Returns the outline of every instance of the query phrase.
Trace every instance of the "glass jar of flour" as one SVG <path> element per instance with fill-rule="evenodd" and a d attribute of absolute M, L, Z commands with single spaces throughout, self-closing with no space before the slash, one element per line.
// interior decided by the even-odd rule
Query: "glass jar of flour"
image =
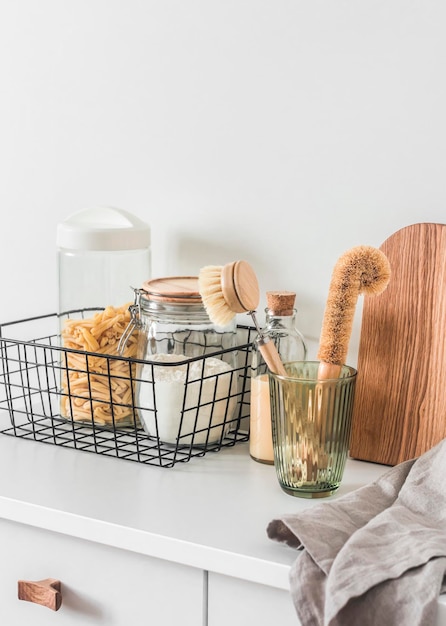
<path fill-rule="evenodd" d="M 161 278 L 147 281 L 135 293 L 135 303 L 131 309 L 134 324 L 138 331 L 137 356 L 143 362 L 137 363 L 136 384 L 136 400 L 139 418 L 146 433 L 164 443 L 176 445 L 203 446 L 221 441 L 233 424 L 237 402 L 236 326 L 235 321 L 224 327 L 214 325 L 205 310 L 198 288 L 198 277 L 186 277 Z"/>

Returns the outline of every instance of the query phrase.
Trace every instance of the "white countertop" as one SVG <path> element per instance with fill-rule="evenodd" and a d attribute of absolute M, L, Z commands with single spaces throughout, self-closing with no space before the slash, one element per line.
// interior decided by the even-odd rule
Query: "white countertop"
<path fill-rule="evenodd" d="M 240 444 L 170 468 L 159 468 L 41 443 L 13 438 L 2 434 L 0 438 L 0 517 L 120 548 L 283 589 L 289 589 L 288 573 L 297 553 L 288 547 L 272 541 L 266 536 L 266 527 L 271 520 L 283 513 L 290 513 L 323 501 L 297 498 L 286 494 L 280 489 L 273 467 L 257 463 L 250 459 L 247 444 Z M 348 460 L 343 482 L 338 492 L 329 499 L 334 499 L 375 479 L 389 468 L 371 463 Z"/>

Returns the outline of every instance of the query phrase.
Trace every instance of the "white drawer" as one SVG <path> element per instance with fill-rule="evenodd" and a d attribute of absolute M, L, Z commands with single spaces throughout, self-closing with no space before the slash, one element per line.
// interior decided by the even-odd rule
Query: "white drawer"
<path fill-rule="evenodd" d="M 299 626 L 300 622 L 292 604 L 290 592 L 266 586 L 215 574 L 209 574 L 209 617 L 208 626 L 245 626 L 250 623 L 256 626 L 270 626 L 276 624 L 283 626 Z M 435 626 L 446 626 L 446 593 L 440 596 Z"/>
<path fill-rule="evenodd" d="M 250 623 L 256 626 L 270 626 L 275 623 L 281 626 L 298 626 L 299 622 L 289 592 L 284 590 L 212 573 L 209 573 L 208 588 L 208 626 L 245 626 Z"/>
<path fill-rule="evenodd" d="M 36 626 L 89 626 L 127 626 L 157 624 L 165 626 L 199 626 L 203 624 L 203 571 L 71 537 L 0 519 L 0 552 L 2 556 L 0 571 L 0 624 L 7 626 L 22 626 L 27 623 Z M 41 580 L 47 578 L 60 579 L 62 587 L 62 606 L 57 612 L 30 602 L 18 600 L 17 591 L 18 580 Z"/>

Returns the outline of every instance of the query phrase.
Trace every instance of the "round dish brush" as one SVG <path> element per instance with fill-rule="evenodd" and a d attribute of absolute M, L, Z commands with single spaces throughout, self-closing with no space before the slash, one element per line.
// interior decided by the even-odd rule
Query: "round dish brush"
<path fill-rule="evenodd" d="M 318 379 L 327 379 L 339 377 L 341 366 L 345 363 L 352 329 L 356 304 L 360 294 L 377 295 L 383 292 L 389 283 L 391 271 L 389 262 L 382 250 L 369 246 L 357 246 L 344 253 L 338 260 L 334 268 L 329 289 L 324 315 L 319 347 L 318 358 L 320 362 L 318 374 Z"/>
<path fill-rule="evenodd" d="M 247 261 L 235 261 L 222 266 L 207 266 L 202 268 L 199 273 L 199 290 L 206 310 L 212 322 L 217 325 L 226 325 L 233 319 L 236 314 L 246 312 L 250 314 L 259 336 L 259 349 L 269 369 L 274 373 L 286 376 L 286 371 L 281 360 L 273 341 L 263 335 L 256 318 L 255 311 L 258 306 L 260 297 L 258 282 L 254 270 Z"/>

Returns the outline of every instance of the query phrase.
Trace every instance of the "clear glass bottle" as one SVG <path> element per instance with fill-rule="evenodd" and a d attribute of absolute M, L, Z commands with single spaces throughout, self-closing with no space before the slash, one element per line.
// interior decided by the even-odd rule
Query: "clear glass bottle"
<path fill-rule="evenodd" d="M 255 340 L 252 357 L 251 374 L 250 429 L 249 450 L 251 458 L 259 462 L 270 464 L 274 463 L 271 420 L 269 384 L 267 367 Z M 306 360 L 307 350 L 304 337 L 296 327 L 296 318 L 297 312 L 294 308 L 296 293 L 287 291 L 269 291 L 267 295 L 267 302 L 265 326 L 262 332 L 274 342 L 283 363 Z"/>
<path fill-rule="evenodd" d="M 136 380 L 136 399 L 140 421 L 147 434 L 167 444 L 201 446 L 219 442 L 234 425 L 235 413 L 237 406 L 237 369 L 236 350 L 237 332 L 235 319 L 225 326 L 217 326 L 210 321 L 199 292 L 197 277 L 168 277 L 146 281 L 138 292 L 137 303 L 137 315 L 138 339 L 137 356 L 142 362 L 137 365 Z"/>

